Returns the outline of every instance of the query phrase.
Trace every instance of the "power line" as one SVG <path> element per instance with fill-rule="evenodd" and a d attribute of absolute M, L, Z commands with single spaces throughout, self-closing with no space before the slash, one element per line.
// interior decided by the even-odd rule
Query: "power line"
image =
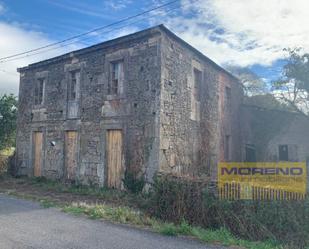
<path fill-rule="evenodd" d="M 89 38 L 86 38 L 71 42 L 63 44 L 60 44 L 59 46 L 46 49 L 42 51 L 36 52 L 38 53 L 28 52 L 32 54 L 29 54 L 25 55 L 17 57 L 18 58 L 13 58 L 6 60 L 4 60 L 0 61 L 0 63 L 3 63 L 17 60 L 30 57 L 33 56 L 43 53 L 62 48 L 68 46 L 77 42 L 88 40 L 93 38 L 91 37 L 87 37 Z M 108 33 L 112 32 L 116 30 L 119 30 L 131 25 L 142 21 L 153 17 L 159 15 L 157 14 L 153 14 L 155 15 L 148 16 L 146 17 L 133 22 L 131 22 L 125 25 L 118 27 L 105 31 L 104 32 L 105 34 Z M 166 13 L 163 14 L 166 14 L 170 12 L 179 8 L 179 6 L 170 9 L 164 12 Z M 102 32 L 104 31 L 100 31 L 98 32 Z"/>
<path fill-rule="evenodd" d="M 0 62 L 1 62 L 6 59 L 8 59 L 33 52 L 34 52 L 50 47 L 67 42 L 92 33 L 102 30 L 115 25 L 120 24 L 127 21 L 146 14 L 178 2 L 180 0 L 175 0 L 158 6 L 148 10 L 142 12 L 122 19 L 113 23 L 103 26 L 94 29 L 68 38 L 61 41 L 56 42 L 37 48 L 33 49 L 23 52 L 4 57 L 0 58 Z"/>

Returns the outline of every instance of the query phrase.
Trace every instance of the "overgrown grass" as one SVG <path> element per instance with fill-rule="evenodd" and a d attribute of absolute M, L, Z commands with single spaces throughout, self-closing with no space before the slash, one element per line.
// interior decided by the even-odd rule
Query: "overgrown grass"
<path fill-rule="evenodd" d="M 56 181 L 48 180 L 44 178 L 36 178 L 34 179 L 26 179 L 20 180 L 20 183 L 26 182 L 41 189 L 45 190 L 84 196 L 94 196 L 107 203 L 111 202 L 114 205 L 102 204 L 90 204 L 83 202 L 68 203 L 61 202 L 52 196 L 47 196 L 43 198 L 33 195 L 23 195 L 13 191 L 9 194 L 15 195 L 24 198 L 39 201 L 44 208 L 56 207 L 65 212 L 77 215 L 84 215 L 92 219 L 101 219 L 123 224 L 127 224 L 139 227 L 146 228 L 164 235 L 173 236 L 189 236 L 198 239 L 207 243 L 212 243 L 221 244 L 226 246 L 230 246 L 234 245 L 242 248 L 255 249 L 284 249 L 278 243 L 266 241 L 262 242 L 254 242 L 238 238 L 234 235 L 224 228 L 212 229 L 206 229 L 195 225 L 191 225 L 183 219 L 178 223 L 166 222 L 161 219 L 155 218 L 149 210 L 149 206 L 154 204 L 152 200 L 153 194 L 149 195 L 135 194 L 102 188 L 77 185 L 70 185 L 62 184 Z M 120 201 L 115 206 L 115 199 Z M 140 207 L 137 210 L 136 206 Z"/>
<path fill-rule="evenodd" d="M 283 247 L 273 242 L 254 242 L 238 239 L 225 229 L 213 230 L 196 227 L 190 225 L 184 221 L 178 225 L 171 223 L 166 223 L 150 217 L 139 211 L 137 211 L 127 207 L 113 207 L 106 205 L 90 205 L 82 203 L 74 204 L 65 206 L 62 210 L 75 215 L 79 215 L 83 214 L 93 219 L 102 219 L 124 224 L 128 224 L 140 227 L 146 227 L 161 234 L 169 236 L 189 236 L 198 239 L 207 243 L 214 243 L 221 244 L 225 246 L 230 246 L 235 245 L 250 249 L 282 249 Z"/>
<path fill-rule="evenodd" d="M 35 178 L 31 178 L 30 180 L 33 186 L 34 185 L 43 188 L 47 190 L 54 190 L 60 192 L 67 193 L 71 193 L 80 195 L 91 196 L 95 196 L 105 198 L 122 199 L 124 197 L 129 195 L 128 192 L 120 191 L 106 188 L 106 187 L 91 186 L 87 186 L 79 184 L 70 184 L 60 183 L 59 181 L 47 179 L 44 177 L 39 177 Z M 131 196 L 135 196 L 137 195 L 133 195 Z"/>
<path fill-rule="evenodd" d="M 202 241 L 209 243 L 218 243 L 227 246 L 237 245 L 245 248 L 256 249 L 275 249 L 273 248 L 279 249 L 283 247 L 274 242 L 252 242 L 235 238 L 228 230 L 223 228 L 216 230 L 205 229 L 198 227 L 193 227 L 184 221 L 178 225 L 171 223 L 166 223 L 158 225 L 156 228 L 157 231 L 165 235 L 172 236 L 180 235 L 191 236 L 197 238 Z"/>
<path fill-rule="evenodd" d="M 62 211 L 69 212 L 75 214 L 84 214 L 91 218 L 96 219 L 103 219 L 124 224 L 129 224 L 139 226 L 151 226 L 153 221 L 150 217 L 139 211 L 124 206 L 120 207 L 114 207 L 107 205 L 102 204 L 98 205 L 91 205 L 83 203 L 73 203 L 73 204 L 65 206 Z"/>
<path fill-rule="evenodd" d="M 182 220 L 186 220 L 189 224 L 207 229 L 215 229 L 217 231 L 223 228 L 226 229 L 236 237 L 251 241 L 277 241 L 292 249 L 301 248 L 308 248 L 309 242 L 309 200 L 299 201 L 252 201 L 248 200 L 236 201 L 219 200 L 204 182 L 200 182 L 167 177 L 162 177 L 156 181 L 153 187 L 153 194 L 151 200 L 153 208 L 153 215 L 159 219 L 179 224 Z"/>
<path fill-rule="evenodd" d="M 45 208 L 47 208 L 56 207 L 57 205 L 56 203 L 50 200 L 42 199 L 40 201 L 41 206 Z"/>
<path fill-rule="evenodd" d="M 43 177 L 39 177 L 37 178 L 31 178 L 30 181 L 31 184 L 47 191 L 54 191 L 62 193 L 68 193 L 78 195 L 91 197 L 96 198 L 103 201 L 136 208 L 144 210 L 148 209 L 150 204 L 148 201 L 149 193 L 132 193 L 128 191 L 121 191 L 113 189 L 109 189 L 105 187 L 93 186 L 87 186 L 79 184 L 70 184 L 60 183 L 59 181 L 51 180 L 47 179 Z M 29 179 L 26 178 L 25 181 L 29 182 Z"/>

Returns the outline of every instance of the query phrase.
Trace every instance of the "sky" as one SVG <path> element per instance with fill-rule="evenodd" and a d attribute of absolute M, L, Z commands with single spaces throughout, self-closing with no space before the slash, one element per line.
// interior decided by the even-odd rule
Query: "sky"
<path fill-rule="evenodd" d="M 81 38 L 65 43 L 61 46 L 50 47 L 30 56 L 20 56 L 14 59 L 0 60 L 0 95 L 7 93 L 18 94 L 19 76 L 16 69 L 34 62 L 50 58 L 71 51 L 144 29 L 161 23 L 202 52 L 216 63 L 224 67 L 232 66 L 245 67 L 249 68 L 267 82 L 279 78 L 286 54 L 282 49 L 287 48 L 302 47 L 306 53 L 309 49 L 309 0 L 180 0 L 179 1 L 158 10 L 131 20 L 90 34 Z M 90 30 L 110 24 L 168 2 L 172 0 L 146 0 L 142 1 L 124 0 L 105 1 L 101 0 L 89 0 L 85 1 L 77 0 L 0 0 L 0 58 L 44 46 Z"/>

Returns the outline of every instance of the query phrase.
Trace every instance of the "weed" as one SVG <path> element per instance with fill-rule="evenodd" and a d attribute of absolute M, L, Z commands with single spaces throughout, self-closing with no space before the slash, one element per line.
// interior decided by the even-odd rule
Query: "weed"
<path fill-rule="evenodd" d="M 40 199 L 40 203 L 42 207 L 47 208 L 55 207 L 57 205 L 55 203 L 49 200 L 42 199 L 41 201 Z"/>
<path fill-rule="evenodd" d="M 195 208 L 200 206 L 193 206 L 193 211 L 189 212 L 190 216 L 181 215 L 179 219 L 175 223 L 171 222 L 162 222 L 170 219 L 161 219 L 152 215 L 154 213 L 149 212 L 149 208 L 158 209 L 164 216 L 169 210 L 169 215 L 175 215 L 175 210 L 171 207 L 179 207 L 177 211 L 188 210 L 188 208 L 178 201 L 187 201 L 186 205 L 190 205 L 203 204 L 199 198 L 204 198 L 204 195 L 192 195 L 191 188 L 188 192 L 185 187 L 180 185 L 172 186 L 172 191 L 170 193 L 161 188 L 164 191 L 160 192 L 160 188 L 154 190 L 157 192 L 147 195 L 134 195 L 129 193 L 106 189 L 107 188 L 90 187 L 78 185 L 67 185 L 63 184 L 43 178 L 29 180 L 25 179 L 18 179 L 24 183 L 31 183 L 33 187 L 40 188 L 44 190 L 64 192 L 79 195 L 91 195 L 107 202 L 110 201 L 115 204 L 115 200 L 123 204 L 120 206 L 113 206 L 105 204 L 88 204 L 83 202 L 62 204 L 56 199 L 52 197 L 40 199 L 35 194 L 23 194 L 13 190 L 11 194 L 24 198 L 40 201 L 43 207 L 57 207 L 65 212 L 77 215 L 85 215 L 90 218 L 95 219 L 102 219 L 114 222 L 128 224 L 141 227 L 146 227 L 152 230 L 165 235 L 174 236 L 181 235 L 195 237 L 202 241 L 209 243 L 219 243 L 227 246 L 234 245 L 244 248 L 257 249 L 283 249 L 277 242 L 254 242 L 243 239 L 221 226 L 221 228 L 209 227 L 197 227 L 198 221 L 193 219 L 204 210 L 205 206 L 201 206 L 202 211 Z M 207 212 L 199 217 L 202 221 L 211 214 L 215 214 L 228 217 L 231 203 L 221 203 L 219 207 L 216 199 L 210 198 L 207 204 Z M 146 203 L 145 208 L 137 210 L 136 207 L 128 206 L 141 201 Z M 160 202 L 154 201 L 153 196 L 154 194 Z M 240 206 L 232 206 L 233 210 L 237 209 Z M 218 213 L 208 212 L 208 210 L 214 210 Z M 167 194 L 171 196 L 171 199 L 167 198 Z M 167 216 L 167 218 L 171 218 L 174 216 Z M 193 202 L 191 198 L 195 198 Z M 293 249 L 298 248 L 292 246 Z M 197 214 L 193 213 L 196 210 Z M 168 185 L 163 187 L 170 187 Z M 176 203 L 180 205 L 173 205 Z"/>
<path fill-rule="evenodd" d="M 235 237 L 251 241 L 278 241 L 285 244 L 294 249 L 299 248 L 305 248 L 309 243 L 309 200 L 305 201 L 232 201 L 220 200 L 214 196 L 205 182 L 195 181 L 191 179 L 186 180 L 174 177 L 162 176 L 155 181 L 150 202 L 152 205 L 152 214 L 158 219 L 178 224 L 185 220 L 190 224 L 204 228 L 216 231 L 214 235 L 220 241 L 224 241 L 224 244 L 235 244 L 235 241 L 230 241 L 232 237 L 225 233 L 228 231 Z M 198 228 L 193 235 L 202 237 L 204 241 L 211 240 L 212 233 L 202 234 Z M 167 226 L 164 231 L 167 233 L 173 234 L 171 226 Z"/>
<path fill-rule="evenodd" d="M 124 185 L 126 189 L 127 189 L 133 193 L 138 193 L 142 192 L 143 189 L 145 185 L 145 181 L 144 176 L 140 177 L 137 177 L 134 173 L 127 170 L 125 172 L 125 176 L 123 180 Z"/>
<path fill-rule="evenodd" d="M 75 215 L 79 215 L 84 213 L 84 209 L 80 207 L 72 205 L 67 206 L 63 207 L 62 211 L 63 210 L 65 212 L 70 213 Z"/>
<path fill-rule="evenodd" d="M 177 229 L 175 225 L 171 223 L 162 223 L 164 224 L 160 224 L 155 227 L 156 231 L 164 235 L 171 236 L 176 236 L 177 234 Z"/>

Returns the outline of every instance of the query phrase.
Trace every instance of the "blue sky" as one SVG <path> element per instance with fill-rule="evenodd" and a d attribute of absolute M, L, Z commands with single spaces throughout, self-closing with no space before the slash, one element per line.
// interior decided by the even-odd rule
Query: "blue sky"
<path fill-rule="evenodd" d="M 125 0 L 121 1 L 111 1 L 89 0 L 85 1 L 63 0 L 32 0 L 28 1 L 14 0 L 2 1 L 6 9 L 5 13 L 1 16 L 1 20 L 11 23 L 17 22 L 27 28 L 45 33 L 51 40 L 60 40 L 70 36 L 84 32 L 94 28 L 114 22 L 129 15 L 142 11 L 149 4 L 141 4 L 142 2 L 137 2 Z"/>
<path fill-rule="evenodd" d="M 179 2 L 152 13 L 103 31 L 94 33 L 80 40 L 75 40 L 66 46 L 55 49 L 33 56 L 17 60 L 0 63 L 0 94 L 18 91 L 18 75 L 15 68 L 22 66 L 80 48 L 143 29 L 155 25 L 163 23 L 175 33 L 201 51 L 217 63 L 223 66 L 231 65 L 250 68 L 262 78 L 269 81 L 277 78 L 284 63 L 283 47 L 303 47 L 306 51 L 309 46 L 309 27 L 303 24 L 309 23 L 309 0 L 293 0 L 293 4 L 288 0 L 191 0 L 179 0 Z M 49 44 L 92 29 L 109 24 L 125 17 L 130 16 L 170 1 L 171 0 L 151 0 L 147 1 L 119 0 L 112 1 L 94 0 L 83 1 L 79 0 L 0 0 L 0 57 L 6 56 Z"/>

